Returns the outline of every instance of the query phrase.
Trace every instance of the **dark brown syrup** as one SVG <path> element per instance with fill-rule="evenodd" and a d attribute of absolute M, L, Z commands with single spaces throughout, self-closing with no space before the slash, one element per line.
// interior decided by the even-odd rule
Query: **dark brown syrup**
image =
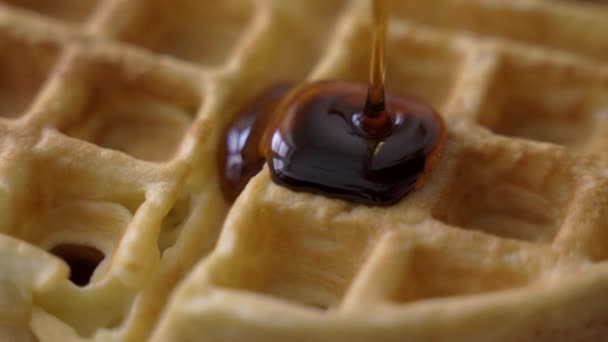
<path fill-rule="evenodd" d="M 296 191 L 306 191 L 373 205 L 389 205 L 395 203 L 416 187 L 423 173 L 431 169 L 437 160 L 444 130 L 442 122 L 433 109 L 414 99 L 390 96 L 386 97 L 386 104 L 390 111 L 390 133 L 380 138 L 368 133 L 359 118 L 366 98 L 367 85 L 348 82 L 318 82 L 312 86 L 303 88 L 293 96 L 299 100 L 277 108 L 283 117 L 276 129 L 269 134 L 268 164 L 274 181 Z"/>
<path fill-rule="evenodd" d="M 259 145 L 277 104 L 294 85 L 290 83 L 282 83 L 267 88 L 247 106 L 241 110 L 224 135 L 220 153 L 220 173 L 222 177 L 221 187 L 226 198 L 233 201 L 238 196 L 250 179 L 262 169 L 265 159 Z"/>
<path fill-rule="evenodd" d="M 246 144 L 232 144 L 236 149 L 226 148 L 235 155 L 245 156 L 241 173 L 228 169 L 228 163 L 224 163 L 224 183 L 233 188 L 224 191 L 227 197 L 234 198 L 252 176 L 260 170 L 264 159 L 267 161 L 273 181 L 292 190 L 309 192 L 371 205 L 392 205 L 421 184 L 438 160 L 445 136 L 445 129 L 442 119 L 432 108 L 421 101 L 410 97 L 384 96 L 386 20 L 381 1 L 374 0 L 374 33 L 369 85 L 340 81 L 321 81 L 297 87 L 290 92 L 288 97 L 281 100 L 276 91 L 270 90 L 254 101 L 253 107 L 258 110 L 245 110 L 227 132 L 257 132 L 242 139 Z"/>

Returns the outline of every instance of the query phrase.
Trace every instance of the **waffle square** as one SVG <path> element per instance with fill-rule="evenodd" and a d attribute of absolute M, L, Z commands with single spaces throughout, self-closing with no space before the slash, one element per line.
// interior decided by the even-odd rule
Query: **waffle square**
<path fill-rule="evenodd" d="M 238 111 L 263 89 L 278 82 L 335 79 L 363 82 L 368 78 L 371 23 L 369 0 L 244 0 L 210 1 L 112 0 L 78 1 L 0 0 L 0 147 L 0 340 L 15 341 L 317 341 L 575 341 L 597 341 L 608 335 L 608 172 L 605 154 L 608 107 L 608 6 L 601 1 L 519 0 L 437 0 L 432 2 L 387 0 L 388 26 L 387 92 L 414 96 L 432 104 L 447 122 L 447 142 L 438 166 L 423 186 L 392 207 L 376 208 L 289 190 L 273 183 L 265 167 L 232 204 L 221 194 L 218 153 L 223 133 Z"/>

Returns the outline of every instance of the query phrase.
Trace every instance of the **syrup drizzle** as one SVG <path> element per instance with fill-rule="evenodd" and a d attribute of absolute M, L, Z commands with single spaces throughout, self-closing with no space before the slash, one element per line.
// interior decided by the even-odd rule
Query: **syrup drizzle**
<path fill-rule="evenodd" d="M 386 97 L 386 102 L 394 119 L 391 128 L 391 134 L 381 139 L 369 136 L 353 123 L 353 117 L 360 113 L 367 94 L 367 85 L 350 82 L 326 81 L 296 90 L 292 96 L 298 101 L 283 103 L 277 107 L 277 112 L 284 115 L 269 137 L 266 154 L 270 172 L 274 182 L 295 191 L 300 191 L 372 205 L 392 205 L 421 184 L 423 175 L 435 165 L 444 135 L 443 124 L 438 115 L 429 107 L 417 100 L 410 98 L 391 96 Z"/>
<path fill-rule="evenodd" d="M 272 91 L 267 91 L 254 101 L 252 108 L 242 112 L 228 132 L 257 131 L 240 140 L 247 142 L 227 149 L 228 155 L 222 164 L 224 192 L 229 198 L 235 198 L 252 176 L 259 171 L 265 156 L 273 182 L 295 191 L 309 192 L 371 205 L 391 205 L 422 184 L 437 162 L 446 135 L 442 118 L 429 106 L 414 98 L 385 95 L 384 85 L 385 71 L 386 18 L 382 0 L 374 0 L 373 7 L 374 23 L 369 85 L 339 81 L 321 81 L 294 88 L 283 101 Z M 225 161 L 236 155 L 240 156 L 240 168 L 231 169 Z M 250 155 L 251 150 L 263 152 Z"/>
<path fill-rule="evenodd" d="M 266 89 L 249 104 L 240 110 L 239 114 L 231 124 L 224 135 L 219 156 L 220 171 L 222 176 L 221 187 L 226 198 L 232 201 L 239 195 L 250 179 L 261 170 L 265 161 L 260 144 L 265 131 L 273 117 L 274 109 L 278 103 L 293 86 L 293 83 L 279 83 Z"/>
<path fill-rule="evenodd" d="M 386 37 L 386 28 L 387 24 L 383 0 L 373 0 L 373 23 L 374 27 L 372 33 L 372 50 L 370 66 L 369 86 L 363 113 L 353 116 L 354 123 L 362 128 L 370 137 L 381 138 L 390 135 L 392 125 L 392 121 L 385 104 L 385 86 L 384 86 L 386 67 L 385 59 L 386 49 L 385 45 Z"/>

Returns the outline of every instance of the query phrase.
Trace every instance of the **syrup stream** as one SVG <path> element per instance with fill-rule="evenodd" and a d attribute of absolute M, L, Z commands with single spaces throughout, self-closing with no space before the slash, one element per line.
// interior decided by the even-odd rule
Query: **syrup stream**
<path fill-rule="evenodd" d="M 386 49 L 385 44 L 386 38 L 387 22 L 384 5 L 384 0 L 373 0 L 372 6 L 373 18 L 372 46 L 370 66 L 369 86 L 366 100 L 361 118 L 356 119 L 361 121 L 359 124 L 366 134 L 373 138 L 381 139 L 390 135 L 393 124 L 385 103 L 385 89 L 384 85 L 385 81 L 386 64 L 385 59 Z"/>

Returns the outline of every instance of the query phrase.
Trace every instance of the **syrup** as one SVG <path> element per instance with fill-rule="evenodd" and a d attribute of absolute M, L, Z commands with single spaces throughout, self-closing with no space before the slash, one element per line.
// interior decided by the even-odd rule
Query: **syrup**
<path fill-rule="evenodd" d="M 389 114 L 386 109 L 384 85 L 385 75 L 385 60 L 386 20 L 383 0 L 375 0 L 373 3 L 373 33 L 372 50 L 370 66 L 370 82 L 364 108 L 363 111 L 356 113 L 353 119 L 354 124 L 363 129 L 370 138 L 382 138 L 390 135 L 392 123 Z"/>
<path fill-rule="evenodd" d="M 232 201 L 238 196 L 250 179 L 258 173 L 262 168 L 265 160 L 259 145 L 276 106 L 285 95 L 292 87 L 292 83 L 281 83 L 268 88 L 253 100 L 251 104 L 242 109 L 236 118 L 229 127 L 224 136 L 219 157 L 220 173 L 223 177 L 221 183 L 222 190 L 226 198 Z"/>
<path fill-rule="evenodd" d="M 390 205 L 398 201 L 420 184 L 423 174 L 431 169 L 436 162 L 443 137 L 443 124 L 433 109 L 419 101 L 409 98 L 390 96 L 386 97 L 386 104 L 390 111 L 390 133 L 378 138 L 376 128 L 371 135 L 361 119 L 362 104 L 366 101 L 367 85 L 348 82 L 318 82 L 300 90 L 292 96 L 299 100 L 278 107 L 277 112 L 284 115 L 277 127 L 268 137 L 268 164 L 274 181 L 295 191 L 305 191 L 372 205 Z"/>
<path fill-rule="evenodd" d="M 294 88 L 286 99 L 280 100 L 279 95 L 284 96 L 287 92 L 268 91 L 253 103 L 256 110 L 245 110 L 228 132 L 257 132 L 242 139 L 246 144 L 231 144 L 235 148 L 228 147 L 228 161 L 231 155 L 240 155 L 244 165 L 251 165 L 239 170 L 226 168 L 224 174 L 224 184 L 239 184 L 231 190 L 241 190 L 251 177 L 261 169 L 264 158 L 267 162 L 273 181 L 292 190 L 309 192 L 371 205 L 392 205 L 421 184 L 438 160 L 445 136 L 445 129 L 442 119 L 431 107 L 416 99 L 409 97 L 386 96 L 384 91 L 386 18 L 384 14 L 382 1 L 374 0 L 374 17 L 373 44 L 370 72 L 370 81 L 368 85 L 341 81 L 322 81 Z M 238 195 L 237 191 L 230 192 L 224 191 L 231 199 Z"/>

